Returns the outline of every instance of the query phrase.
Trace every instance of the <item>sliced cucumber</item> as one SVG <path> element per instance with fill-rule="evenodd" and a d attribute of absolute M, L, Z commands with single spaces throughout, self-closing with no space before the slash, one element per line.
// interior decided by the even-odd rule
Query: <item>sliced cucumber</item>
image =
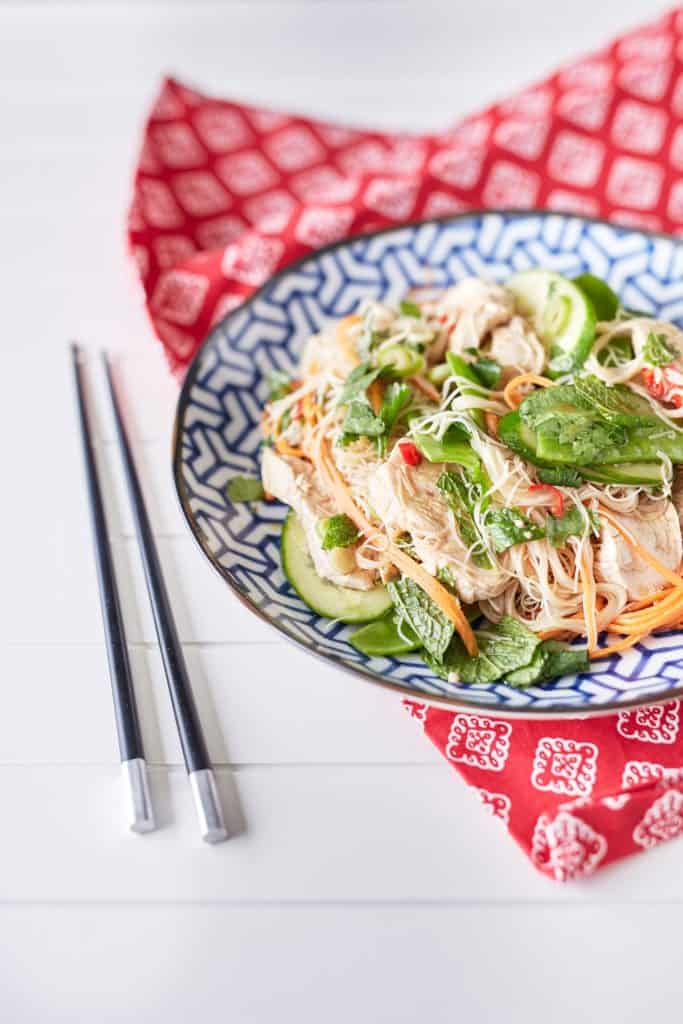
<path fill-rule="evenodd" d="M 367 592 L 338 586 L 321 578 L 316 571 L 309 551 L 304 529 L 294 513 L 290 512 L 283 526 L 281 541 L 281 554 L 284 573 L 291 585 L 304 602 L 319 615 L 349 623 L 369 622 L 386 614 L 393 605 L 385 586 L 378 586 Z"/>
<path fill-rule="evenodd" d="M 421 647 L 421 642 L 407 624 L 403 625 L 400 633 L 393 617 L 389 616 L 363 626 L 349 637 L 349 641 L 357 650 L 369 656 L 385 656 L 406 653 L 417 650 Z M 406 640 L 407 635 L 412 638 Z"/>
<path fill-rule="evenodd" d="M 585 478 L 594 482 L 609 484 L 639 484 L 653 486 L 658 486 L 663 483 L 662 464 L 658 462 L 648 463 L 623 463 L 609 466 L 605 465 L 593 466 L 581 466 L 581 473 Z"/>
<path fill-rule="evenodd" d="M 596 276 L 589 273 L 584 273 L 573 279 L 573 283 L 591 300 L 598 320 L 603 321 L 611 321 L 615 319 L 619 306 L 619 299 L 606 282 Z"/>
<path fill-rule="evenodd" d="M 589 353 L 595 337 L 596 314 L 591 301 L 577 285 L 555 272 L 537 269 L 515 274 L 505 285 L 514 295 L 520 312 L 528 318 L 549 352 L 548 376 L 554 378 L 573 372 L 582 365 Z"/>
<path fill-rule="evenodd" d="M 498 424 L 498 438 L 514 452 L 529 462 L 542 466 L 549 466 L 554 465 L 537 457 L 536 452 L 537 439 L 535 432 L 528 427 L 523 421 L 518 410 L 513 410 L 502 417 Z"/>

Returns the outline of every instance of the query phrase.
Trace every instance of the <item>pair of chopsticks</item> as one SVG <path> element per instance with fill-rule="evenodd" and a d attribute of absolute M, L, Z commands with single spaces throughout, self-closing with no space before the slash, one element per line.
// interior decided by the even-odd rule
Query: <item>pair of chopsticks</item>
<path fill-rule="evenodd" d="M 158 641 L 184 760 L 197 813 L 202 837 L 206 842 L 215 843 L 228 838 L 214 776 L 192 690 L 126 429 L 124 424 L 108 357 L 102 355 L 114 416 L 118 445 L 123 462 L 127 487 Z M 129 828 L 143 834 L 156 828 L 122 614 L 93 443 L 87 400 L 82 350 L 75 343 L 71 348 L 78 411 L 92 524 L 100 596 Z"/>

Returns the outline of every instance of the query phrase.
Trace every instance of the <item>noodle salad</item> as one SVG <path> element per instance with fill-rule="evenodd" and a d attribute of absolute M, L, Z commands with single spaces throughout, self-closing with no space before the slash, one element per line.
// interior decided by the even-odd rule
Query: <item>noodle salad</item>
<path fill-rule="evenodd" d="M 682 536 L 683 461 L 683 333 L 673 324 L 624 308 L 606 283 L 587 273 L 572 281 L 548 270 L 534 269 L 512 276 L 504 287 L 471 277 L 442 292 L 416 291 L 395 306 L 372 300 L 307 342 L 295 379 L 276 374 L 263 415 L 262 492 L 257 481 L 233 478 L 228 491 L 234 501 L 264 496 L 290 505 L 281 545 L 284 572 L 301 598 L 319 615 L 360 625 L 349 641 L 368 656 L 394 656 L 417 650 L 435 673 L 454 682 L 528 686 L 587 669 L 590 660 L 627 649 L 652 632 L 683 626 Z"/>

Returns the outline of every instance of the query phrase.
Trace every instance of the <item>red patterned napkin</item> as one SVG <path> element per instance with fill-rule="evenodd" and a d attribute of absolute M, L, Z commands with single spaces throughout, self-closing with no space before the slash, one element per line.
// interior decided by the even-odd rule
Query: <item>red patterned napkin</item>
<path fill-rule="evenodd" d="M 439 134 L 415 135 L 362 131 L 207 97 L 173 80 L 166 80 L 146 125 L 129 220 L 129 239 L 143 285 L 149 314 L 174 372 L 181 375 L 210 327 L 284 264 L 337 238 L 391 224 L 475 208 L 540 207 L 605 217 L 619 223 L 674 232 L 683 230 L 683 9 L 676 9 L 545 80 Z M 683 741 L 677 700 L 590 721 L 522 721 L 445 711 L 408 700 L 406 704 L 431 739 L 546 874 L 559 881 L 589 875 L 595 868 L 683 833 Z"/>

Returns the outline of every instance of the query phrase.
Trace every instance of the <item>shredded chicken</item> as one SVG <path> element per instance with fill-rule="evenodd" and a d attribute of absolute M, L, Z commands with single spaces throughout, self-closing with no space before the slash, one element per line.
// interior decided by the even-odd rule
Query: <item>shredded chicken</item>
<path fill-rule="evenodd" d="M 514 316 L 509 323 L 498 327 L 492 330 L 489 356 L 505 368 L 504 377 L 510 378 L 516 374 L 530 373 L 541 374 L 546 360 L 546 350 L 526 320 L 519 316 Z"/>
<path fill-rule="evenodd" d="M 611 524 L 605 523 L 602 528 L 600 542 L 596 558 L 596 577 L 600 580 L 619 584 L 624 587 L 630 600 L 641 599 L 661 589 L 663 585 L 662 576 L 626 544 Z M 648 507 L 642 507 L 632 514 L 618 516 L 619 521 L 641 545 L 649 551 L 668 569 L 677 570 L 680 564 L 683 551 L 679 518 L 675 507 L 670 501 L 660 501 Z"/>
<path fill-rule="evenodd" d="M 458 594 L 463 601 L 470 603 L 499 594 L 508 582 L 507 574 L 500 569 L 483 569 L 473 564 L 467 557 L 467 546 L 460 537 L 454 517 L 436 483 L 446 466 L 424 462 L 415 467 L 406 465 L 397 447 L 392 454 L 371 477 L 369 483 L 369 497 L 375 511 L 391 535 L 410 534 L 412 547 L 416 555 L 430 574 L 436 576 L 440 570 L 447 570 L 456 582 Z"/>
<path fill-rule="evenodd" d="M 323 550 L 318 528 L 321 521 L 334 515 L 336 510 L 332 501 L 323 489 L 315 471 L 309 462 L 295 457 L 278 455 L 271 448 L 266 448 L 263 455 L 262 468 L 262 479 L 265 490 L 281 501 L 291 506 L 299 518 L 305 532 L 310 554 L 316 570 L 320 576 L 342 586 L 360 590 L 370 590 L 377 582 L 375 571 L 358 566 L 354 547 L 345 547 Z"/>
<path fill-rule="evenodd" d="M 477 347 L 493 329 L 510 321 L 515 313 L 515 304 L 513 296 L 503 287 L 475 278 L 466 278 L 457 285 L 446 290 L 438 306 L 439 313 L 455 322 L 450 334 L 448 344 L 449 350 L 461 355 L 465 349 L 472 346 Z"/>

